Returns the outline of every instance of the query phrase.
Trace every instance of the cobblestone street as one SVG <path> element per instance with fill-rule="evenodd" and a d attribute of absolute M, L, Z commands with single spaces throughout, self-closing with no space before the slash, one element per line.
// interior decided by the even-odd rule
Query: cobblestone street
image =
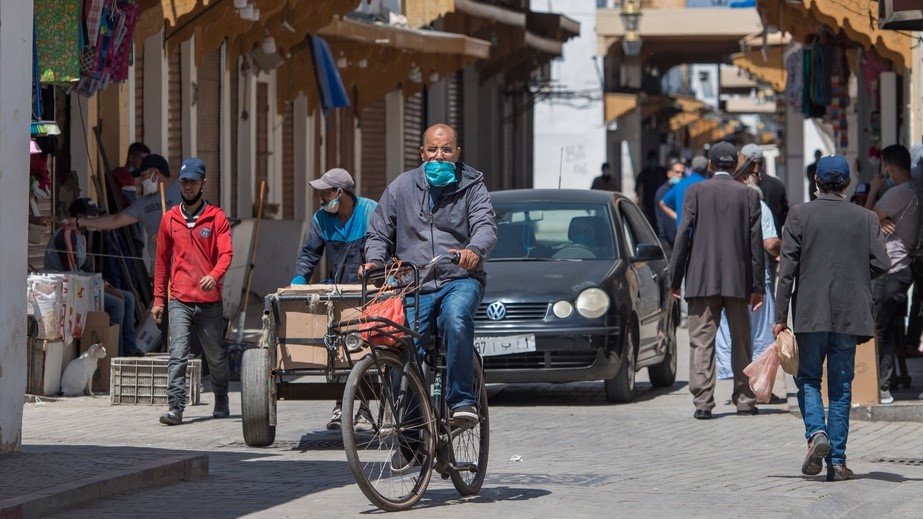
<path fill-rule="evenodd" d="M 801 421 L 783 405 L 763 405 L 758 416 L 737 416 L 729 402 L 730 382 L 719 382 L 715 420 L 696 421 L 686 383 L 688 349 L 681 345 L 678 384 L 669 390 L 652 390 L 642 371 L 634 404 L 612 405 L 605 402 L 601 383 L 556 385 L 493 386 L 491 401 L 491 446 L 489 475 L 480 495 L 461 499 L 449 483 L 435 477 L 421 503 L 407 515 L 430 516 L 434 512 L 486 517 L 871 517 L 914 518 L 923 507 L 923 460 L 919 451 L 922 423 L 853 421 L 848 452 L 850 466 L 859 475 L 856 480 L 836 484 L 799 474 L 804 450 Z M 346 462 L 339 433 L 324 430 L 332 402 L 280 402 L 276 444 L 266 449 L 247 448 L 241 437 L 238 393 L 232 400 L 232 419 L 211 420 L 211 393 L 204 394 L 203 405 L 187 408 L 185 425 L 167 428 L 156 423 L 160 408 L 109 405 L 107 396 L 25 405 L 23 452 L 51 456 L 96 449 L 110 458 L 118 452 L 133 460 L 195 454 L 209 456 L 210 477 L 127 494 L 60 513 L 54 517 L 261 517 L 350 516 L 375 511 L 355 485 Z M 686 330 L 679 330 L 680 345 L 687 344 Z"/>

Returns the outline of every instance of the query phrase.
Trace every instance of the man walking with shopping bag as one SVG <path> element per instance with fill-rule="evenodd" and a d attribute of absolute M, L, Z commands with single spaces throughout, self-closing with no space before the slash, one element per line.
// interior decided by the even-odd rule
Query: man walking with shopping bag
<path fill-rule="evenodd" d="M 848 161 L 842 156 L 827 156 L 818 160 L 815 179 L 820 194 L 815 200 L 791 208 L 784 226 L 773 332 L 777 337 L 787 326 L 790 299 L 794 299 L 793 326 L 798 343 L 799 365 L 795 381 L 798 388 L 798 403 L 803 418 L 808 446 L 802 469 L 804 475 L 819 475 L 824 459 L 827 465 L 827 481 L 840 481 L 852 478 L 853 473 L 845 464 L 856 346 L 859 341 L 875 335 L 871 279 L 887 273 L 890 263 L 877 215 L 848 202 L 843 195 L 850 182 Z M 827 363 L 829 411 L 826 421 L 820 387 L 825 359 Z"/>

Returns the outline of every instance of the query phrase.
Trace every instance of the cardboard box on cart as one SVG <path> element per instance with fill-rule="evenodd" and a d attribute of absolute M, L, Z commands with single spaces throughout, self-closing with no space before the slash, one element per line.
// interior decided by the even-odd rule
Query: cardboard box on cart
<path fill-rule="evenodd" d="M 322 338 L 327 332 L 329 318 L 334 323 L 360 316 L 361 302 L 358 297 L 361 293 L 361 285 L 312 284 L 314 285 L 295 285 L 280 289 L 275 293 L 280 296 L 298 295 L 298 300 L 280 301 L 280 309 L 278 326 L 277 367 L 281 369 L 324 369 L 327 365 L 327 351 L 325 345 L 286 344 L 286 339 L 309 339 Z M 334 367 L 345 368 L 349 366 L 342 348 L 340 347 Z M 335 290 L 343 294 L 357 295 L 356 299 L 330 299 L 326 297 Z M 365 350 L 349 355 L 355 363 L 365 355 Z"/>

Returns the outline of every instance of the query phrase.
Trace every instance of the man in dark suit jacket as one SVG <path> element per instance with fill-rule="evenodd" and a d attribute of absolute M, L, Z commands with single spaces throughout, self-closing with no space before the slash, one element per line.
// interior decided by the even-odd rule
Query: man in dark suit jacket
<path fill-rule="evenodd" d="M 790 300 L 795 301 L 792 313 L 799 351 L 799 365 L 796 380 L 799 407 L 804 421 L 808 452 L 802 467 L 802 474 L 813 475 L 820 473 L 825 457 L 828 465 L 827 481 L 851 479 L 853 473 L 845 465 L 856 344 L 876 334 L 871 280 L 886 273 L 891 264 L 876 214 L 846 201 L 842 194 L 850 182 L 848 161 L 841 156 L 826 156 L 817 161 L 816 181 L 820 194 L 816 200 L 792 207 L 784 228 L 778 286 L 776 292 L 776 313 L 773 331 L 776 336 L 787 327 Z M 827 363 L 829 412 L 825 423 L 820 386 L 825 358 Z"/>
<path fill-rule="evenodd" d="M 753 360 L 748 305 L 755 311 L 762 305 L 764 289 L 764 262 L 760 199 L 757 192 L 732 178 L 728 172 L 734 170 L 738 159 L 736 146 L 728 142 L 718 142 L 709 151 L 710 168 L 715 172 L 711 179 L 691 185 L 684 195 L 682 215 L 670 267 L 670 280 L 673 297 L 682 298 L 681 288 L 684 277 L 689 310 L 688 324 L 691 350 L 690 371 L 690 390 L 694 396 L 695 419 L 710 419 L 715 405 L 713 392 L 716 378 L 714 343 L 722 309 L 727 313 L 732 342 L 731 354 L 734 377 L 733 400 L 740 415 L 758 414 L 754 396 L 743 369 Z"/>

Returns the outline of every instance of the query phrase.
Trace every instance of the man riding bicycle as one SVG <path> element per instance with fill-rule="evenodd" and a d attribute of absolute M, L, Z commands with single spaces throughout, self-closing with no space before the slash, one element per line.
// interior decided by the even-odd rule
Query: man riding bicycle
<path fill-rule="evenodd" d="M 444 340 L 447 372 L 446 399 L 454 421 L 475 422 L 479 420 L 473 386 L 474 315 L 483 296 L 486 279 L 483 263 L 495 244 L 497 231 L 492 206 L 482 173 L 458 161 L 461 151 L 455 130 L 446 124 L 436 124 L 426 130 L 421 148 L 422 166 L 403 173 L 387 187 L 372 218 L 366 242 L 366 263 L 360 267 L 360 278 L 366 269 L 381 267 L 392 256 L 421 266 L 440 253 L 459 252 L 458 264 L 440 263 L 422 272 L 419 306 L 419 332 L 422 339 L 415 345 L 421 356 L 430 342 L 433 325 L 437 326 Z M 414 307 L 407 305 L 407 322 L 413 322 Z"/>

